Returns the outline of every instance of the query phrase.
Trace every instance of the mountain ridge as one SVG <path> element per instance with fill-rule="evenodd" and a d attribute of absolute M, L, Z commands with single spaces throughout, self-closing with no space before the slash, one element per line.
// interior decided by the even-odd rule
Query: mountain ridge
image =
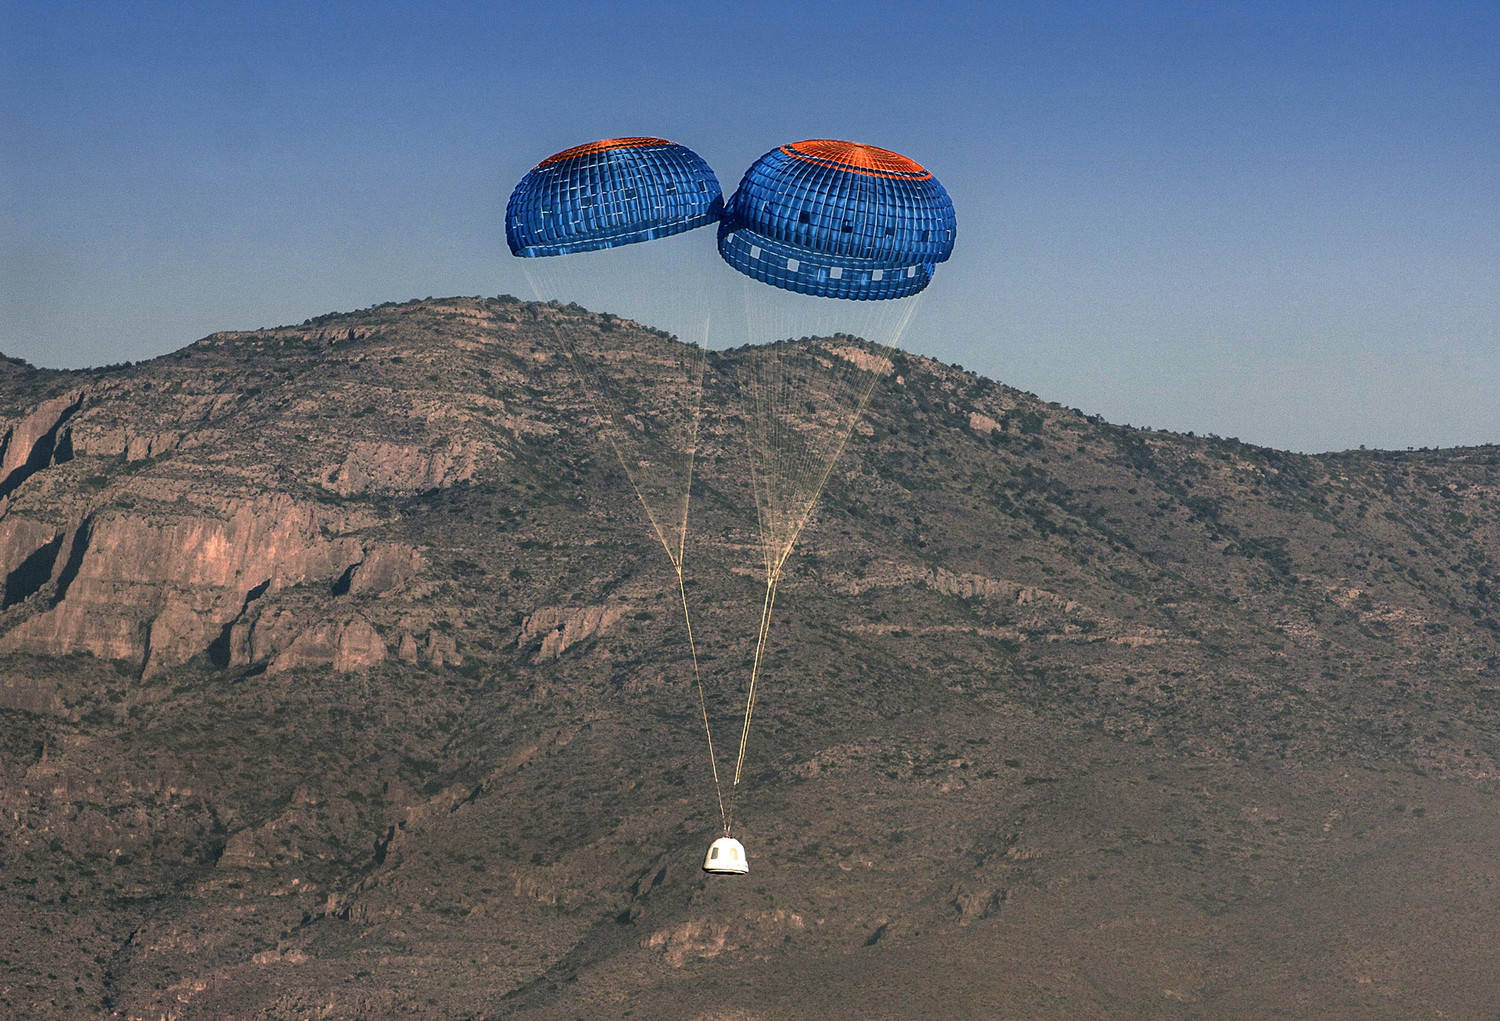
<path fill-rule="evenodd" d="M 576 307 L 456 297 L 379 306 L 269 330 L 219 333 L 147 363 L 62 373 L 0 364 L 0 632 L 7 858 L 17 864 L 0 895 L 8 1008 L 25 1012 L 215 1012 L 289 1017 L 330 1002 L 335 1013 L 571 1016 L 628 1002 L 660 1017 L 732 1016 L 721 1000 L 753 983 L 742 1017 L 784 1017 L 811 1003 L 828 1016 L 914 1016 L 936 989 L 935 962 L 1003 957 L 1008 973 L 945 976 L 955 1017 L 1312 1013 L 1320 995 L 1348 1016 L 1483 1001 L 1472 955 L 1432 963 L 1410 918 L 1382 929 L 1345 909 L 1349 874 L 1367 876 L 1372 918 L 1422 894 L 1483 931 L 1463 906 L 1490 870 L 1476 850 L 1492 837 L 1500 642 L 1493 564 L 1500 545 L 1500 447 L 1307 455 L 1110 424 L 930 360 L 899 353 L 792 564 L 740 807 L 753 873 L 738 885 L 702 879 L 695 863 L 717 822 L 665 561 L 553 343 L 557 332 L 631 351 L 672 345 L 664 333 Z M 758 603 L 754 520 L 730 380 L 735 352 L 714 352 L 687 571 L 715 724 L 731 727 Z M 1301 979 L 1281 944 L 1293 918 L 1340 938 L 1308 948 Z M 1073 965 L 1054 974 L 1019 956 L 1024 945 L 1054 945 Z M 909 1013 L 881 998 L 872 967 L 894 977 Z M 1108 962 L 1116 944 L 1150 962 L 1129 975 Z M 1392 883 L 1392 863 L 1439 862 L 1459 860 Z M 52 956 L 77 974 L 74 990 L 45 979 Z M 787 1000 L 790 975 L 825 992 Z"/>

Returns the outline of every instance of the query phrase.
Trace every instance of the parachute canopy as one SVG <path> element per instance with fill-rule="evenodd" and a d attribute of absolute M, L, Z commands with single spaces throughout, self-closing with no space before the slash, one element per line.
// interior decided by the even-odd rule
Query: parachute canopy
<path fill-rule="evenodd" d="M 949 259 L 956 235 L 955 209 L 945 189 L 928 170 L 905 156 L 872 145 L 816 138 L 784 145 L 765 154 L 751 166 L 725 208 L 718 232 L 719 254 L 735 269 L 766 284 L 810 295 L 864 300 L 900 298 L 917 293 L 929 284 L 936 263 Z"/>
<path fill-rule="evenodd" d="M 527 259 L 610 248 L 674 235 L 718 221 L 723 209 L 722 189 L 711 168 L 698 154 L 683 146 L 652 136 L 607 139 L 580 145 L 550 156 L 525 175 L 511 194 L 506 211 L 506 239 L 513 254 Z"/>

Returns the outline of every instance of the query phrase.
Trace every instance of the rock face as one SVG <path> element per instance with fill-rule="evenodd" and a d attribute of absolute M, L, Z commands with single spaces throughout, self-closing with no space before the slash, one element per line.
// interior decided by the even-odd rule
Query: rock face
<path fill-rule="evenodd" d="M 63 426 L 78 410 L 85 398 L 82 392 L 75 393 L 45 401 L 0 432 L 0 500 L 4 500 L 30 476 L 54 463 L 71 458 L 71 440 Z"/>
<path fill-rule="evenodd" d="M 677 365 L 685 352 L 663 333 L 575 307 L 463 298 L 388 305 L 272 330 L 218 334 L 152 362 L 88 372 L 45 372 L 0 357 L 0 1016 L 9 1017 L 808 1017 L 1489 1017 L 1500 998 L 1492 967 L 1500 735 L 1500 449 L 1297 456 L 1220 439 L 1121 428 L 925 359 L 806 339 L 808 364 L 859 363 L 881 374 L 866 416 L 780 582 L 741 783 L 730 785 L 764 587 L 736 373 L 745 351 L 709 353 L 681 589 L 559 347 L 560 340 L 618 366 Z M 684 392 L 639 367 L 622 390 L 637 431 Z M 701 855 L 727 824 L 749 849 L 747 878 L 705 877 Z M 683 632 L 682 595 L 693 609 L 694 648 Z"/>
<path fill-rule="evenodd" d="M 0 573 L 0 609 L 4 609 L 29 597 L 51 578 L 64 536 L 45 523 L 13 515 L 0 519 L 0 564 L 4 569 Z"/>
<path fill-rule="evenodd" d="M 329 488 L 343 497 L 369 492 L 418 492 L 449 487 L 473 480 L 480 448 L 454 442 L 438 450 L 425 450 L 417 447 L 383 442 L 357 441 L 328 482 Z"/>
<path fill-rule="evenodd" d="M 340 529 L 342 516 L 282 495 L 258 499 L 228 499 L 218 503 L 216 515 L 179 512 L 193 508 L 184 495 L 177 514 L 146 517 L 107 511 L 96 512 L 70 526 L 65 543 L 55 537 L 37 549 L 68 547 L 67 559 L 53 556 L 47 591 L 36 593 L 51 603 L 0 636 L 0 651 L 27 651 L 56 657 L 82 651 L 103 658 L 126 660 L 156 673 L 207 651 L 217 635 L 243 613 L 248 603 L 267 592 L 316 580 L 330 583 L 364 555 L 357 538 L 330 536 Z"/>

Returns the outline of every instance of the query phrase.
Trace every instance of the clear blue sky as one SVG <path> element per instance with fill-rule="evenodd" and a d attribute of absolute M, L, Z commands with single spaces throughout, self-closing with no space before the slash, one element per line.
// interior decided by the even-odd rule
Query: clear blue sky
<path fill-rule="evenodd" d="M 746 165 L 775 144 L 808 137 L 853 138 L 907 153 L 933 169 L 954 197 L 961 227 L 954 259 L 941 269 L 903 345 L 1118 422 L 1220 434 L 1297 450 L 1500 443 L 1500 5 L 1493 3 L 883 3 L 879 2 L 443 4 L 26 3 L 0 2 L 0 351 L 45 366 L 79 366 L 158 356 L 217 329 L 255 328 L 412 296 L 529 293 L 500 228 L 508 189 L 539 157 L 584 140 L 623 134 L 662 134 L 700 151 L 731 188 Z"/>

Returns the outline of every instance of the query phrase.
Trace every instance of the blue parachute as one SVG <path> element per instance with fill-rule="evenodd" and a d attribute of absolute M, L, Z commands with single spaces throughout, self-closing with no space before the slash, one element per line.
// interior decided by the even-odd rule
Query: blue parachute
<path fill-rule="evenodd" d="M 509 198 L 506 215 L 506 239 L 513 254 L 528 259 L 604 249 L 670 236 L 718 221 L 723 210 L 722 187 L 707 163 L 692 150 L 660 138 L 633 137 L 600 140 L 571 148 L 543 160 L 520 181 Z"/>
<path fill-rule="evenodd" d="M 950 258 L 957 224 L 952 201 L 938 180 L 921 165 L 897 153 L 865 144 L 816 138 L 781 146 L 765 154 L 751 166 L 726 206 L 718 231 L 720 255 L 735 269 L 767 284 L 815 296 L 866 300 L 902 298 L 927 287 L 937 263 Z"/>

